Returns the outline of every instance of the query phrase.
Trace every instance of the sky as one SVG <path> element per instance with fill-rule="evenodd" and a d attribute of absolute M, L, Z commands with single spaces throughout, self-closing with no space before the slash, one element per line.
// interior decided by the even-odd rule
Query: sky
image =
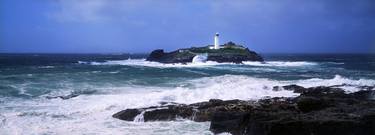
<path fill-rule="evenodd" d="M 0 0 L 0 53 L 131 53 L 146 53 L 156 49 L 163 49 L 170 51 L 180 48 L 213 44 L 215 32 L 220 32 L 220 43 L 232 41 L 245 46 L 257 52 L 264 53 L 375 53 L 375 0 Z"/>

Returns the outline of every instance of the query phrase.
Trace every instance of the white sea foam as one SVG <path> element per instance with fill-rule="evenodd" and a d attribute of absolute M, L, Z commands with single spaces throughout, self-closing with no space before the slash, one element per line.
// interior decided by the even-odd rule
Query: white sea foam
<path fill-rule="evenodd" d="M 91 62 L 79 61 L 78 60 L 78 64 L 89 64 Z"/>
<path fill-rule="evenodd" d="M 166 67 L 168 68 L 173 67 L 203 67 L 221 65 L 233 65 L 236 63 L 220 63 L 212 61 L 200 62 L 189 63 L 183 64 L 179 63 L 171 64 L 162 64 L 164 63 L 146 61 L 145 59 L 130 59 L 126 60 L 115 60 L 103 62 L 87 62 L 79 61 L 78 63 L 82 64 L 101 65 L 121 65 L 136 66 L 157 67 L 161 68 Z M 284 67 L 288 67 L 309 66 L 314 66 L 319 64 L 314 62 L 298 61 L 293 61 L 295 62 L 289 61 L 274 61 L 260 62 L 244 61 L 243 63 L 244 65 L 257 66 L 267 66 Z"/>
<path fill-rule="evenodd" d="M 330 64 L 341 65 L 346 63 L 343 62 L 327 62 L 326 63 Z"/>
<path fill-rule="evenodd" d="M 144 122 L 144 113 L 147 111 L 142 111 L 141 113 L 137 115 L 134 119 L 134 122 Z"/>
<path fill-rule="evenodd" d="M 207 61 L 207 54 L 200 54 L 202 55 L 197 55 L 192 59 L 192 63 L 203 63 Z"/>
<path fill-rule="evenodd" d="M 145 107 L 157 105 L 162 101 L 166 102 L 191 103 L 206 101 L 213 98 L 226 100 L 231 99 L 241 99 L 245 100 L 250 99 L 260 99 L 266 97 L 291 97 L 299 95 L 286 90 L 276 91 L 271 90 L 273 86 L 281 86 L 291 84 L 296 84 L 308 87 L 324 85 L 338 85 L 342 84 L 359 85 L 375 85 L 375 81 L 364 79 L 355 80 L 342 77 L 338 75 L 330 79 L 314 79 L 290 81 L 282 81 L 238 75 L 223 75 L 225 76 L 207 77 L 186 81 L 185 83 L 193 85 L 190 87 L 137 87 L 132 86 L 120 88 L 124 91 L 113 91 L 109 93 L 102 94 L 82 95 L 67 100 L 42 98 L 30 100 L 15 99 L 11 100 L 4 100 L 0 107 L 0 114 L 2 123 L 0 129 L 0 134 L 80 134 L 84 133 L 89 134 L 183 134 L 211 134 L 208 130 L 210 123 L 198 123 L 189 121 L 161 122 L 149 122 L 145 123 L 135 122 L 126 122 L 112 118 L 111 115 L 121 110 L 129 108 Z M 349 91 L 354 92 L 350 88 Z"/>
<path fill-rule="evenodd" d="M 146 61 L 144 61 L 148 64 L 143 65 L 141 64 L 138 66 L 142 66 L 157 67 L 203 67 L 219 65 L 232 64 L 234 63 L 220 63 L 212 61 L 200 62 L 193 63 L 179 64 L 181 63 L 173 64 L 165 64 L 157 62 L 151 62 L 149 63 Z M 137 64 L 139 63 L 134 63 L 134 65 L 139 65 Z"/>
<path fill-rule="evenodd" d="M 55 68 L 55 66 L 39 66 L 38 68 L 44 69 Z"/>
<path fill-rule="evenodd" d="M 314 79 L 302 80 L 296 81 L 296 84 L 306 87 L 326 86 L 343 85 L 345 85 L 340 87 L 341 88 L 342 88 L 347 92 L 355 92 L 361 89 L 357 88 L 357 86 L 375 86 L 375 80 L 365 79 L 361 79 L 355 80 L 343 77 L 339 75 L 336 75 L 334 78 L 330 79 L 312 78 Z"/>
<path fill-rule="evenodd" d="M 120 71 L 111 71 L 113 72 L 109 72 L 107 73 L 114 74 L 120 73 Z"/>
<path fill-rule="evenodd" d="M 80 64 L 100 65 L 121 65 L 136 66 L 155 67 L 161 68 L 180 67 L 201 67 L 219 65 L 232 64 L 234 63 L 219 63 L 212 61 L 203 62 L 193 63 L 188 63 L 184 64 L 180 63 L 170 64 L 165 64 L 163 63 L 146 61 L 145 59 L 130 59 L 126 60 L 115 60 L 103 62 L 85 62 L 79 61 Z"/>
<path fill-rule="evenodd" d="M 259 66 L 268 66 L 285 67 L 290 67 L 307 66 L 313 66 L 318 65 L 318 64 L 314 62 L 298 61 L 274 61 L 258 62 L 246 61 L 242 63 L 246 64 L 244 65 Z"/>

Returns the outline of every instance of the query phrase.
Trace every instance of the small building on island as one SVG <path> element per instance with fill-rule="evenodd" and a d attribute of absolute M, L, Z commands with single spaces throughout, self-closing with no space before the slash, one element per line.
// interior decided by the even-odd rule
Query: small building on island
<path fill-rule="evenodd" d="M 221 63 L 225 62 L 234 63 L 241 63 L 244 61 L 263 61 L 263 58 L 255 52 L 250 50 L 244 46 L 236 44 L 231 41 L 220 46 L 219 37 L 219 33 L 215 33 L 214 40 L 214 44 L 201 47 L 197 47 L 183 48 L 170 52 L 166 52 L 165 53 L 163 49 L 159 49 L 152 51 L 146 60 L 149 61 L 153 61 L 163 63 L 185 63 L 198 62 L 213 61 Z"/>
<path fill-rule="evenodd" d="M 229 41 L 229 42 L 222 45 L 220 45 L 219 40 L 219 33 L 216 33 L 214 37 L 214 45 L 209 45 L 208 48 L 211 49 L 218 49 L 225 48 L 240 49 L 245 49 L 247 48 L 241 45 L 237 45 L 231 41 Z"/>

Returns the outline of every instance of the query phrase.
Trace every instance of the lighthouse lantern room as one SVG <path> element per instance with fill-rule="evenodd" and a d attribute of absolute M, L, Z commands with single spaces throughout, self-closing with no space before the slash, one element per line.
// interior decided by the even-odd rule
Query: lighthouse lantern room
<path fill-rule="evenodd" d="M 219 49 L 220 48 L 219 43 L 219 33 L 216 33 L 214 39 L 214 49 Z"/>

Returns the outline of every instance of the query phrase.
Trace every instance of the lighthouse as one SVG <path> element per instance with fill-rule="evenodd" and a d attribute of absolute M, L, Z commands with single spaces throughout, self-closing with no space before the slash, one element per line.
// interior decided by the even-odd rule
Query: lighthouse
<path fill-rule="evenodd" d="M 214 49 L 219 49 L 220 48 L 219 45 L 219 33 L 216 33 L 214 39 Z"/>

